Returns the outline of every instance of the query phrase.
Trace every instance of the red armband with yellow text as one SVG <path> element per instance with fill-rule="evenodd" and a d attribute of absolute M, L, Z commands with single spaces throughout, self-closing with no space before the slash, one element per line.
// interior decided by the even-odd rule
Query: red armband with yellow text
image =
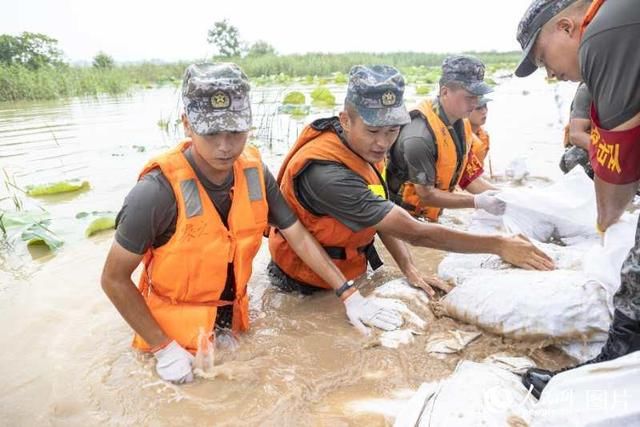
<path fill-rule="evenodd" d="M 468 154 L 468 158 L 464 169 L 461 177 L 459 181 L 459 185 L 463 190 L 473 181 L 484 173 L 483 164 L 471 150 L 470 150 Z"/>
<path fill-rule="evenodd" d="M 591 119 L 592 123 L 591 136 L 591 143 L 589 149 L 590 162 L 595 173 L 599 178 L 611 184 L 618 185 L 626 184 L 640 180 L 640 125 L 634 128 L 622 131 L 612 131 L 601 128 L 594 103 L 591 107 Z"/>

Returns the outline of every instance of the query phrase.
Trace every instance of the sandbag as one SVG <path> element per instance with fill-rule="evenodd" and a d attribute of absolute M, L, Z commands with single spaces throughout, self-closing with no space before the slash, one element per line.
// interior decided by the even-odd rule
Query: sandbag
<path fill-rule="evenodd" d="M 505 262 L 497 255 L 485 254 L 467 254 L 449 253 L 441 262 L 438 266 L 438 275 L 443 279 L 451 282 L 456 285 L 462 284 L 467 278 L 472 277 L 479 273 L 477 270 L 504 270 L 515 269 L 512 265 Z M 585 245 L 567 246 L 560 246 L 556 244 L 544 243 L 531 241 L 553 259 L 556 269 L 569 270 L 581 270 L 584 257 L 590 247 Z"/>
<path fill-rule="evenodd" d="M 396 427 L 414 426 L 445 427 L 455 426 L 459 427 L 484 425 L 489 426 L 526 426 L 533 408 L 534 399 L 529 398 L 527 390 L 521 385 L 520 377 L 506 370 L 490 364 L 462 361 L 457 366 L 451 376 L 439 382 L 427 383 L 422 384 L 416 393 L 399 413 L 394 423 Z"/>
<path fill-rule="evenodd" d="M 564 426 L 640 426 L 640 351 L 611 361 L 585 366 L 558 374 L 549 382 L 532 412 L 531 427 Z"/>
<path fill-rule="evenodd" d="M 531 271 L 510 269 L 501 271 L 478 270 L 456 287 L 437 304 L 438 314 L 443 314 L 501 335 L 521 339 L 535 339 L 551 337 L 567 340 L 599 340 L 605 337 L 611 317 L 605 302 L 606 292 L 601 284 L 589 280 L 582 272 L 566 270 L 542 271 Z"/>
<path fill-rule="evenodd" d="M 602 284 L 606 290 L 607 294 L 607 303 L 612 314 L 614 310 L 613 303 L 613 296 L 620 286 L 621 282 L 621 267 L 629 252 L 635 243 L 635 235 L 638 222 L 638 213 L 633 214 L 625 213 L 621 220 L 609 227 L 605 233 L 600 244 L 594 246 L 586 254 L 584 258 L 584 270 L 586 275 Z"/>
<path fill-rule="evenodd" d="M 596 211 L 595 192 L 592 182 L 582 169 L 578 168 L 565 175 L 555 183 L 547 187 L 535 189 L 506 189 L 497 196 L 507 204 L 505 213 L 503 217 L 503 223 L 507 231 L 517 234 L 523 234 L 529 237 L 542 242 L 548 242 L 552 239 L 562 240 L 579 237 L 583 238 L 596 235 L 595 225 Z"/>

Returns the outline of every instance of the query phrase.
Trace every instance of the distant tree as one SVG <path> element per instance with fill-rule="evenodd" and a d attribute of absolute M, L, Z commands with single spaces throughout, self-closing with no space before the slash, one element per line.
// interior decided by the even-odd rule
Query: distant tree
<path fill-rule="evenodd" d="M 226 20 L 215 22 L 213 28 L 209 30 L 207 39 L 208 43 L 215 45 L 220 55 L 226 57 L 240 56 L 241 50 L 241 45 L 239 31 L 236 27 L 232 25 Z"/>
<path fill-rule="evenodd" d="M 248 50 L 247 55 L 250 56 L 254 56 L 273 55 L 276 53 L 275 49 L 272 45 L 267 42 L 262 40 L 258 40 L 251 45 Z"/>
<path fill-rule="evenodd" d="M 101 51 L 93 58 L 92 64 L 94 68 L 103 69 L 110 69 L 114 67 L 115 63 L 114 59 L 109 55 Z"/>
<path fill-rule="evenodd" d="M 42 34 L 37 33 L 23 32 L 20 36 L 0 35 L 0 63 L 6 65 L 19 64 L 27 67 L 31 69 L 37 69 L 46 66 L 57 66 L 63 64 L 62 57 L 62 52 L 57 45 L 57 40 Z"/>

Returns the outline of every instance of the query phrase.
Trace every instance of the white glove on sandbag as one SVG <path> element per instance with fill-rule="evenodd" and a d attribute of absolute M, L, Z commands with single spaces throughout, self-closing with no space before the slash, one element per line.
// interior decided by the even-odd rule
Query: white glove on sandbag
<path fill-rule="evenodd" d="M 156 370 L 158 374 L 163 380 L 178 384 L 188 383 L 193 381 L 192 364 L 194 360 L 194 356 L 182 347 L 174 340 L 170 344 L 154 353 L 156 360 Z"/>
<path fill-rule="evenodd" d="M 370 330 L 364 325 L 372 326 L 387 331 L 394 330 L 402 326 L 403 322 L 402 316 L 395 311 L 384 307 L 377 302 L 375 297 L 363 297 L 358 290 L 344 300 L 347 316 L 352 324 L 361 332 L 367 336 Z"/>
<path fill-rule="evenodd" d="M 489 190 L 474 196 L 474 206 L 478 209 L 482 209 L 491 214 L 496 215 L 503 215 L 506 209 L 506 203 L 495 196 L 500 192 L 497 190 Z"/>

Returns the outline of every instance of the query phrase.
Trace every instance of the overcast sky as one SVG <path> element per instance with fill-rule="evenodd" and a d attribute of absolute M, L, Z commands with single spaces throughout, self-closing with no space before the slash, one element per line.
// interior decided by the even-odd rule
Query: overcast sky
<path fill-rule="evenodd" d="M 261 39 L 270 43 L 281 53 L 367 51 L 372 52 L 405 51 L 438 52 L 458 52 L 470 50 L 516 50 L 520 48 L 515 39 L 515 28 L 531 0 L 429 0 L 413 1 L 403 0 L 381 1 L 320 0 L 316 2 L 307 1 L 189 0 L 175 1 L 151 0 L 4 0 L 0 17 L 0 33 L 16 34 L 26 31 L 44 33 L 57 39 L 67 58 L 72 61 L 89 60 L 99 51 L 105 51 L 118 61 L 200 59 L 213 54 L 214 50 L 206 43 L 207 31 L 215 22 L 226 18 L 239 29 L 242 39 L 250 42 Z"/>

